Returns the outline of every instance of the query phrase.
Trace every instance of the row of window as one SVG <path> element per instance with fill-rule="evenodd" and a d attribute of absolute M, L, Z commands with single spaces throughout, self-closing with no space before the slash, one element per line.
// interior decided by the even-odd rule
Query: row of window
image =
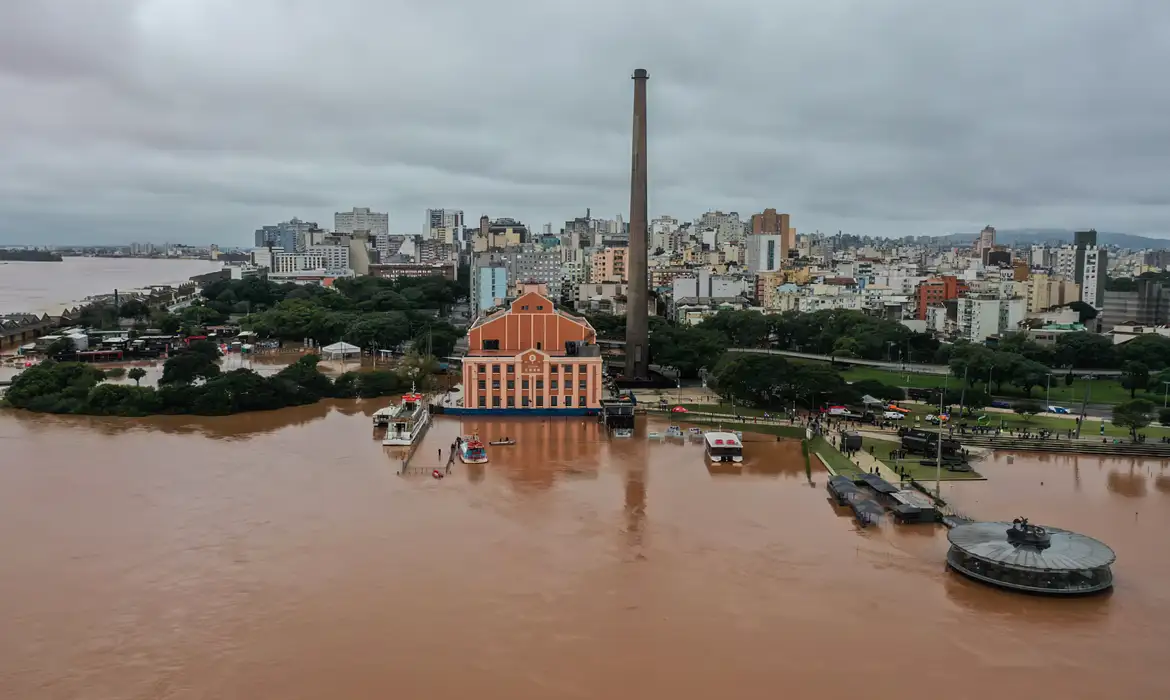
<path fill-rule="evenodd" d="M 561 388 L 557 379 L 551 379 L 549 389 L 556 390 Z M 530 386 L 530 380 L 526 378 L 521 380 L 521 388 L 526 391 Z M 544 389 L 544 379 L 535 379 L 535 389 Z M 515 389 L 515 380 L 510 379 L 506 381 L 506 388 L 510 390 Z M 569 391 L 572 387 L 572 380 L 565 380 L 563 387 L 564 391 Z M 581 379 L 578 383 L 578 388 L 582 390 L 587 389 L 587 380 Z M 482 391 L 486 390 L 486 380 L 481 380 L 478 380 L 478 389 Z M 501 388 L 501 381 L 497 379 L 492 380 L 492 388 L 497 389 Z"/>
<path fill-rule="evenodd" d="M 550 396 L 550 407 L 564 407 L 568 408 L 573 406 L 573 396 L 565 396 L 562 403 L 557 402 L 562 397 L 554 396 Z M 491 408 L 501 408 L 501 396 L 491 396 Z M 487 397 L 480 395 L 478 398 L 478 408 L 487 408 Z M 511 408 L 515 408 L 515 398 L 507 395 L 506 400 L 505 407 Z M 527 396 L 521 396 L 521 407 L 531 407 L 530 398 Z M 535 407 L 539 408 L 544 407 L 544 396 L 537 396 L 535 399 Z M 585 395 L 578 396 L 578 406 L 583 407 L 587 406 L 587 400 Z"/>
<path fill-rule="evenodd" d="M 564 374 L 572 374 L 574 365 L 570 364 L 559 365 L 552 363 L 549 367 L 549 374 L 557 374 L 563 371 Z M 477 364 L 477 372 L 480 374 L 487 374 L 487 364 Z M 578 374 L 585 374 L 589 365 L 581 364 L 576 366 Z M 493 364 L 491 367 L 492 374 L 499 374 L 501 370 L 501 364 Z M 515 373 L 515 364 L 506 364 L 506 373 L 511 374 Z M 484 341 L 485 344 L 490 341 Z"/>

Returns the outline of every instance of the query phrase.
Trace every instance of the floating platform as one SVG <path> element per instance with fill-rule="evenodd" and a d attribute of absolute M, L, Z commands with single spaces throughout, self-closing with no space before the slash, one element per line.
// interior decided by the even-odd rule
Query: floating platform
<path fill-rule="evenodd" d="M 1113 584 L 1112 564 L 1117 557 L 1112 549 L 1096 539 L 1069 531 L 1030 525 L 1026 519 L 1021 518 L 1011 522 L 980 522 L 957 525 L 947 532 L 951 547 L 947 556 L 948 567 L 964 575 L 987 584 L 1017 591 L 1048 595 L 1082 595 L 1096 593 L 1109 589 Z"/>

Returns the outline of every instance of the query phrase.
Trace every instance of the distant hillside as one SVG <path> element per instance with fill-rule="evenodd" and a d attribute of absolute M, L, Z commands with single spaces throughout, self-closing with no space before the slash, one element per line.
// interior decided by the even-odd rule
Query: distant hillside
<path fill-rule="evenodd" d="M 1008 245 L 1050 244 L 1072 244 L 1074 234 L 1073 230 L 1057 229 L 1019 229 L 1015 230 L 996 230 L 996 243 Z M 1132 249 L 1170 249 L 1170 239 L 1154 238 L 1130 234 L 1098 231 L 1098 244 L 1109 245 Z M 951 234 L 942 238 L 957 244 L 974 242 L 977 233 L 964 233 L 962 234 Z"/>

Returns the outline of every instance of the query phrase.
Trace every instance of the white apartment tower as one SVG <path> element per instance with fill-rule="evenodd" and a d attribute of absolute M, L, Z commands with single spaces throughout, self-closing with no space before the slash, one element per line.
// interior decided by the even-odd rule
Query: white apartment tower
<path fill-rule="evenodd" d="M 334 229 L 336 233 L 352 234 L 356 231 L 367 231 L 373 236 L 384 236 L 389 234 L 388 213 L 373 212 L 370 208 L 362 207 L 356 207 L 350 212 L 336 212 L 334 216 Z"/>

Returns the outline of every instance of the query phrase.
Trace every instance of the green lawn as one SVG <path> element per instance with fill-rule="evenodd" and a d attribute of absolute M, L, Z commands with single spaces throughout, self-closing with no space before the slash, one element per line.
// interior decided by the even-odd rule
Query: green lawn
<path fill-rule="evenodd" d="M 705 404 L 683 403 L 682 406 L 690 411 L 725 414 L 730 415 L 737 414 L 741 416 L 763 416 L 765 410 L 738 405 L 734 407 L 728 403 L 724 402 L 723 404 Z"/>
<path fill-rule="evenodd" d="M 981 412 L 989 418 L 989 427 L 997 427 L 1001 425 L 1006 428 L 1038 430 L 1044 428 L 1055 431 L 1064 432 L 1077 426 L 1074 419 L 1050 415 L 1040 415 L 1024 416 L 1019 414 L 1002 412 Z M 934 428 L 923 419 L 926 415 L 937 412 L 937 406 L 930 406 L 919 404 L 905 404 L 912 411 L 904 424 L 908 427 Z M 1081 431 L 1081 437 L 1099 437 L 1102 418 L 1086 418 Z M 1160 426 L 1155 423 L 1139 431 L 1154 440 L 1164 436 L 1170 436 L 1170 427 Z M 1104 436 L 1124 438 L 1129 436 L 1128 429 L 1117 427 L 1106 417 Z M 970 426 L 976 425 L 975 418 L 968 418 L 964 420 Z M 917 424 L 913 421 L 913 415 L 920 418 Z"/>
<path fill-rule="evenodd" d="M 1051 384 L 1051 391 L 1047 395 L 1052 404 L 1064 406 L 1071 409 L 1078 407 L 1085 398 L 1085 391 L 1089 390 L 1089 403 L 1115 404 L 1130 400 L 1130 392 L 1113 379 L 1100 379 L 1089 381 L 1076 378 L 1071 386 L 1066 386 L 1063 376 L 1054 375 Z M 961 378 L 929 374 L 909 373 L 870 367 L 855 366 L 841 372 L 846 381 L 876 380 L 886 384 L 909 388 L 961 388 Z M 993 383 L 993 395 L 1009 398 L 1025 398 L 1023 391 L 1006 383 L 998 386 Z M 1145 398 L 1161 406 L 1165 398 L 1164 392 L 1155 390 L 1150 392 L 1136 392 L 1136 398 Z M 1032 389 L 1030 397 L 1043 403 L 1046 397 L 1046 388 L 1041 386 Z M 987 390 L 986 381 L 977 381 L 972 388 L 979 390 Z M 799 360 L 805 362 L 817 362 L 813 360 Z"/>
<path fill-rule="evenodd" d="M 805 428 L 786 424 L 772 424 L 743 422 L 731 420 L 697 416 L 676 415 L 672 414 L 670 418 L 672 422 L 682 425 L 696 425 L 708 428 L 715 427 L 721 427 L 728 430 L 739 430 L 746 433 L 755 433 L 780 436 L 799 440 L 805 437 Z M 657 414 L 664 416 L 669 414 Z"/>
<path fill-rule="evenodd" d="M 868 453 L 871 447 L 875 448 L 872 454 L 880 461 L 892 470 L 897 471 L 896 461 L 889 458 L 890 451 L 899 448 L 899 443 L 867 437 L 862 437 L 863 449 Z M 919 463 L 922 457 L 917 455 L 912 455 L 900 463 L 902 471 L 909 473 L 912 478 L 920 482 L 934 481 L 936 476 L 936 468 L 932 466 L 926 466 Z M 941 472 L 941 481 L 952 481 L 982 479 L 982 475 L 976 472 L 950 472 L 944 468 Z"/>
<path fill-rule="evenodd" d="M 838 475 L 845 476 L 852 478 L 861 474 L 861 470 L 834 446 L 822 437 L 818 436 L 809 441 L 810 455 L 820 455 Z"/>

